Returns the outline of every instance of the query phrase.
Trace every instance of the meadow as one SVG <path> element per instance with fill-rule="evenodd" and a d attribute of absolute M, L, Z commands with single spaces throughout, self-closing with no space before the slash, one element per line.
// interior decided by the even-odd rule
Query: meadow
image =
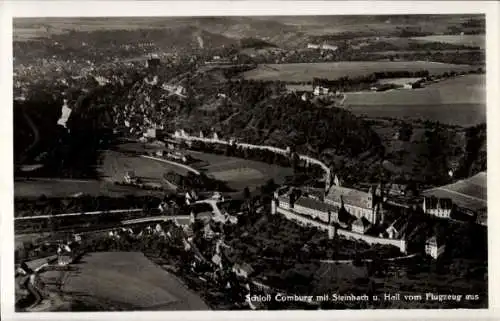
<path fill-rule="evenodd" d="M 425 119 L 464 126 L 474 125 L 486 121 L 486 92 L 484 75 L 466 75 L 443 81 L 429 85 L 424 88 L 408 90 L 403 89 L 380 92 L 355 92 L 346 94 L 347 98 L 344 103 L 344 107 L 355 114 L 370 117 L 383 117 L 417 119 Z"/>
<path fill-rule="evenodd" d="M 84 256 L 81 262 L 75 264 L 76 271 L 69 271 L 62 288 L 63 293 L 75 300 L 87 301 L 89 299 L 94 299 L 102 302 L 113 301 L 112 305 L 119 310 L 135 310 L 139 309 L 158 310 L 209 310 L 208 306 L 195 294 L 191 292 L 174 276 L 165 271 L 145 257 L 142 253 L 126 252 L 102 252 L 98 253 L 91 253 Z"/>
<path fill-rule="evenodd" d="M 315 77 L 319 78 L 336 79 L 342 77 L 356 77 L 369 75 L 375 72 L 390 71 L 398 71 L 402 70 L 413 71 L 428 70 L 430 74 L 441 74 L 452 71 L 465 71 L 474 69 L 474 67 L 467 65 L 458 65 L 442 63 L 422 61 L 368 61 L 364 62 L 352 61 L 345 61 L 343 62 L 319 63 L 301 63 L 279 64 L 264 64 L 260 65 L 255 69 L 243 73 L 243 78 L 250 79 L 268 81 L 312 81 Z"/>
<path fill-rule="evenodd" d="M 487 185 L 486 172 L 482 172 L 469 178 L 455 182 L 455 183 L 435 188 L 425 191 L 423 194 L 427 196 L 446 197 L 451 198 L 455 204 L 468 208 L 480 209 L 487 207 Z"/>
<path fill-rule="evenodd" d="M 459 45 L 464 45 L 478 47 L 484 49 L 486 44 L 485 35 L 430 35 L 432 36 L 414 37 L 409 39 L 425 42 L 439 42 L 452 44 Z"/>
<path fill-rule="evenodd" d="M 286 176 L 294 174 L 292 168 L 286 168 L 261 162 L 232 157 L 221 155 L 212 154 L 197 152 L 190 152 L 191 156 L 201 161 L 199 170 L 205 172 L 207 175 L 227 182 L 229 187 L 236 190 L 240 190 L 247 187 L 251 190 L 263 185 L 270 179 L 272 179 L 279 184 L 284 182 Z M 192 167 L 197 167 L 195 163 Z"/>

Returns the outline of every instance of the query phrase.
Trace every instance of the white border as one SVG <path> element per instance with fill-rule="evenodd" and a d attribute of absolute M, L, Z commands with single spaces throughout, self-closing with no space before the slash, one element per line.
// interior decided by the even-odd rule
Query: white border
<path fill-rule="evenodd" d="M 500 267 L 495 251 L 499 243 L 497 230 L 500 226 L 495 212 L 499 209 L 499 198 L 494 196 L 498 188 L 499 166 L 492 166 L 500 163 L 498 145 L 500 141 L 499 126 L 495 126 L 500 117 L 498 109 L 500 84 L 498 56 L 499 6 L 497 2 L 489 1 L 305 1 L 298 2 L 284 1 L 119 1 L 8 1 L 0 4 L 1 24 L 0 30 L 1 50 L 0 64 L 1 76 L 1 91 L 2 103 L 0 121 L 0 144 L 2 152 L 0 159 L 0 183 L 1 263 L 1 311 L 3 320 L 98 320 L 110 318 L 121 320 L 135 320 L 141 318 L 156 320 L 173 319 L 199 320 L 212 319 L 244 320 L 263 319 L 303 319 L 307 318 L 326 319 L 400 320 L 443 319 L 469 320 L 490 319 L 500 316 L 496 311 L 500 301 L 498 275 Z M 486 310 L 411 310 L 323 311 L 305 312 L 301 311 L 217 312 L 137 312 L 115 313 L 42 313 L 14 314 L 13 245 L 14 238 L 12 222 L 13 214 L 12 92 L 12 17 L 38 17 L 49 16 L 53 17 L 116 16 L 188 16 L 297 15 L 380 14 L 418 14 L 434 14 L 485 13 L 487 17 L 487 97 L 488 139 L 489 261 L 489 292 L 490 308 Z"/>

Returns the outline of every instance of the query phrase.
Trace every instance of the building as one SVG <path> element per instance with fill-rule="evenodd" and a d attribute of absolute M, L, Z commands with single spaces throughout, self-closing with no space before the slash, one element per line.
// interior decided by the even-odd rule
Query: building
<path fill-rule="evenodd" d="M 238 264 L 238 263 L 233 266 L 232 270 L 238 277 L 247 278 L 253 274 L 255 272 L 251 265 L 250 265 L 246 263 Z"/>
<path fill-rule="evenodd" d="M 371 228 L 372 224 L 364 217 L 359 217 L 357 220 L 352 223 L 351 230 L 356 233 L 363 234 L 364 234 Z"/>
<path fill-rule="evenodd" d="M 370 191 L 366 192 L 358 190 L 335 185 L 330 187 L 330 188 L 325 198 L 326 203 L 340 208 L 344 208 L 347 212 L 357 218 L 364 217 L 372 224 L 380 222 L 382 213 L 381 202 L 380 198 L 376 196 L 374 192 L 370 189 Z"/>
<path fill-rule="evenodd" d="M 70 264 L 72 260 L 72 255 L 71 257 L 72 252 L 70 248 L 67 244 L 62 244 L 58 247 L 57 251 L 58 257 L 58 265 L 64 266 Z"/>
<path fill-rule="evenodd" d="M 313 95 L 317 96 L 322 95 L 327 95 L 329 92 L 329 88 L 324 87 L 320 86 L 315 86 L 313 90 Z"/>
<path fill-rule="evenodd" d="M 445 245 L 439 242 L 438 238 L 435 236 L 433 236 L 426 241 L 425 249 L 425 253 L 435 259 L 437 259 L 440 255 L 444 253 L 445 249 Z"/>
<path fill-rule="evenodd" d="M 137 182 L 137 177 L 136 177 L 134 172 L 132 171 L 127 171 L 124 176 L 125 183 L 132 184 Z"/>
<path fill-rule="evenodd" d="M 317 219 L 327 223 L 332 223 L 338 221 L 338 214 L 339 208 L 337 207 L 309 197 L 302 196 L 295 202 L 294 207 L 294 211 L 300 214 L 307 215 L 313 218 L 313 219 Z"/>
<path fill-rule="evenodd" d="M 453 208 L 453 201 L 449 198 L 439 198 L 433 196 L 429 197 L 424 197 L 423 204 L 423 210 L 425 214 L 431 215 L 442 218 L 450 218 Z"/>
<path fill-rule="evenodd" d="M 334 51 L 338 50 L 338 46 L 327 44 L 326 43 L 320 44 L 308 43 L 307 46 L 308 49 L 316 49 L 325 50 Z"/>

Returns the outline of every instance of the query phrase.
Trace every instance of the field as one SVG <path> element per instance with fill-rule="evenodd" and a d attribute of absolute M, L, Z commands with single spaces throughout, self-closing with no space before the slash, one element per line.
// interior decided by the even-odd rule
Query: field
<path fill-rule="evenodd" d="M 430 74 L 440 74 L 451 71 L 463 71 L 475 69 L 468 65 L 457 65 L 433 62 L 415 61 L 397 61 L 391 62 L 387 61 L 357 62 L 347 62 L 319 63 L 302 63 L 280 64 L 272 64 L 260 65 L 255 69 L 248 71 L 243 74 L 245 79 L 266 80 L 273 81 L 277 80 L 286 81 L 311 81 L 315 77 L 333 79 L 347 76 L 352 77 L 364 76 L 375 72 L 403 70 L 411 71 L 428 70 Z"/>
<path fill-rule="evenodd" d="M 479 47 L 483 49 L 485 48 L 486 41 L 485 40 L 485 35 L 431 35 L 433 36 L 414 37 L 410 39 L 426 42 L 438 42 L 454 44 L 459 45 L 465 45 Z"/>
<path fill-rule="evenodd" d="M 126 252 L 100 252 L 89 254 L 83 257 L 82 261 L 74 265 L 75 271 L 68 271 L 62 288 L 63 294 L 75 301 L 86 302 L 92 305 L 112 305 L 105 308 L 109 310 L 209 310 L 208 306 L 195 294 L 191 292 L 174 276 L 163 270 L 145 257 L 142 253 Z"/>
<path fill-rule="evenodd" d="M 203 162 L 202 167 L 199 168 L 200 171 L 204 171 L 210 176 L 227 182 L 229 187 L 238 190 L 248 187 L 251 190 L 266 183 L 271 178 L 277 183 L 282 183 L 286 176 L 294 174 L 291 168 L 284 168 L 276 165 L 272 165 L 261 162 L 254 161 L 238 158 L 219 155 L 196 152 L 190 152 L 191 156 Z M 192 167 L 196 167 L 195 163 Z"/>
<path fill-rule="evenodd" d="M 473 210 L 487 207 L 487 180 L 486 172 L 483 172 L 464 180 L 459 181 L 449 185 L 443 186 L 426 191 L 422 194 L 429 196 L 432 195 L 438 197 L 447 197 L 452 199 L 456 205 Z"/>
<path fill-rule="evenodd" d="M 131 156 L 115 151 L 105 151 L 103 154 L 103 159 L 102 164 L 99 169 L 103 176 L 103 180 L 114 181 L 123 181 L 124 176 L 127 171 L 134 171 L 136 176 L 145 183 L 161 183 L 163 174 L 169 171 L 173 171 L 178 172 L 183 175 L 187 174 L 187 169 L 153 160 L 148 159 L 137 156 Z"/>
<path fill-rule="evenodd" d="M 345 108 L 356 114 L 371 117 L 420 118 L 465 126 L 472 125 L 486 121 L 486 92 L 484 75 L 467 75 L 436 83 L 420 89 L 406 90 L 394 90 L 382 92 L 365 92 L 347 93 L 347 98 L 345 102 Z"/>

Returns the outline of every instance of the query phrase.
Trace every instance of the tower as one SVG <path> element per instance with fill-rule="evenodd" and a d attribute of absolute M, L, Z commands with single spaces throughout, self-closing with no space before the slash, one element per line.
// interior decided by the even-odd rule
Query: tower
<path fill-rule="evenodd" d="M 271 213 L 272 215 L 276 214 L 277 209 L 276 208 L 277 206 L 276 205 L 277 199 L 273 198 L 271 202 Z"/>
<path fill-rule="evenodd" d="M 328 239 L 330 239 L 330 240 L 335 238 L 335 234 L 336 230 L 335 231 L 335 226 L 334 226 L 330 224 L 328 226 Z"/>
<path fill-rule="evenodd" d="M 335 228 L 332 224 L 332 215 L 331 211 L 328 211 L 328 239 L 333 239 L 335 236 Z"/>

